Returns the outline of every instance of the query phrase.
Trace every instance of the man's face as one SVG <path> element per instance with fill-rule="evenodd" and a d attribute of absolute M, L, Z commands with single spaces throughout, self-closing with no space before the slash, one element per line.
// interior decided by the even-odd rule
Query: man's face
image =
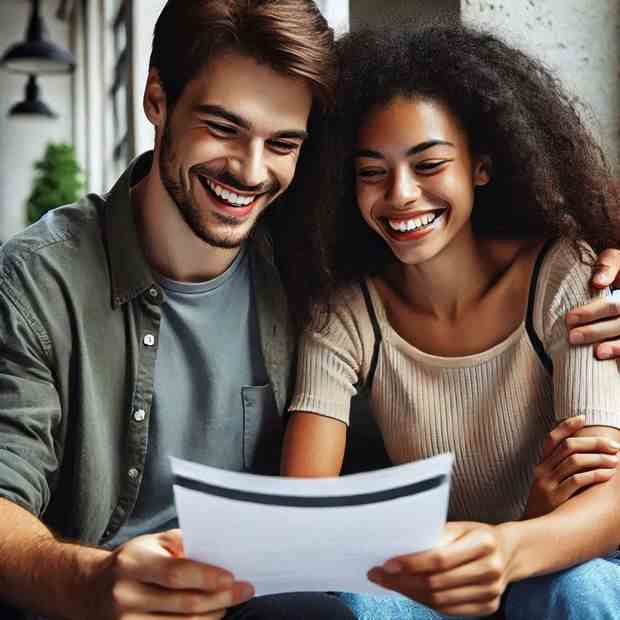
<path fill-rule="evenodd" d="M 286 190 L 293 178 L 301 147 L 306 135 L 307 122 L 312 102 L 312 93 L 306 81 L 285 76 L 247 56 L 232 51 L 216 54 L 207 65 L 185 88 L 181 96 L 167 116 L 159 149 L 159 163 L 162 183 L 194 233 L 213 247 L 236 248 L 249 235 L 259 216 L 270 203 Z"/>

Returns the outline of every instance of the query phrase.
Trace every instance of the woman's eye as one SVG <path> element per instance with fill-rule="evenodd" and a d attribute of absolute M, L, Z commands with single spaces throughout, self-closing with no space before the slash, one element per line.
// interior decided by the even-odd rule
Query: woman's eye
<path fill-rule="evenodd" d="M 440 166 L 444 164 L 449 160 L 442 160 L 438 161 L 426 162 L 421 162 L 415 165 L 415 169 L 420 172 L 426 172 L 433 171 L 440 167 Z"/>

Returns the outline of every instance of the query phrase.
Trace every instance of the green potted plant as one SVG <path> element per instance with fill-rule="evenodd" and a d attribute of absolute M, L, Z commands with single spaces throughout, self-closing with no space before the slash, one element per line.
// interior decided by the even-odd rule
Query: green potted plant
<path fill-rule="evenodd" d="M 79 198 L 83 187 L 82 174 L 76 158 L 74 147 L 68 144 L 60 143 L 49 143 L 46 148 L 43 158 L 35 163 L 34 167 L 37 173 L 33 183 L 33 188 L 27 202 L 27 218 L 29 224 L 34 222 L 50 209 L 66 204 L 76 202 Z"/>

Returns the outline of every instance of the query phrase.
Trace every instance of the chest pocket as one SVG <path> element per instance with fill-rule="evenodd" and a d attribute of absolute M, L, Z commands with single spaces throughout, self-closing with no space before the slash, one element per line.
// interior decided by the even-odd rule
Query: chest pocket
<path fill-rule="evenodd" d="M 243 386 L 241 392 L 243 411 L 243 465 L 245 470 L 257 474 L 278 475 L 279 469 L 283 429 L 282 417 L 278 414 L 275 398 L 271 386 L 267 384 L 262 386 Z"/>

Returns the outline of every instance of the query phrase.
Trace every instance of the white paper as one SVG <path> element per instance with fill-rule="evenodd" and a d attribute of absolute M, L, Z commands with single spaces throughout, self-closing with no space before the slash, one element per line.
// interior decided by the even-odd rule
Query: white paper
<path fill-rule="evenodd" d="M 233 572 L 236 579 L 252 582 L 258 595 L 299 591 L 335 591 L 390 594 L 367 580 L 367 571 L 394 556 L 429 549 L 437 543 L 447 515 L 452 454 L 445 454 L 421 461 L 371 472 L 334 478 L 306 479 L 273 477 L 231 472 L 172 458 L 175 499 L 186 555 L 192 559 L 223 567 Z M 285 502 L 322 504 L 342 502 L 352 505 L 327 506 L 278 505 Z M 390 491 L 390 498 L 375 495 Z"/>

